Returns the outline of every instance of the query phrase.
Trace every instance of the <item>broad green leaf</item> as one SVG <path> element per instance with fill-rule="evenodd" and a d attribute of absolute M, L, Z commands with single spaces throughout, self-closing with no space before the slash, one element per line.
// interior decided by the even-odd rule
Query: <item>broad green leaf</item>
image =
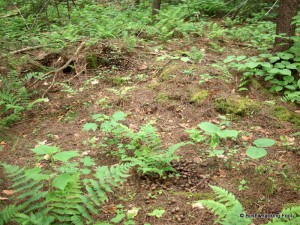
<path fill-rule="evenodd" d="M 284 52 L 281 52 L 277 53 L 277 55 L 278 56 L 282 59 L 287 60 L 294 58 L 294 55 L 289 53 Z"/>
<path fill-rule="evenodd" d="M 258 147 L 269 147 L 275 144 L 276 143 L 275 140 L 266 138 L 259 138 L 261 139 L 256 139 L 253 143 Z"/>
<path fill-rule="evenodd" d="M 260 64 L 257 62 L 249 62 L 244 65 L 251 69 L 255 68 Z"/>
<path fill-rule="evenodd" d="M 286 82 L 290 83 L 294 81 L 294 77 L 292 76 L 285 76 L 283 77 L 284 81 L 288 81 Z"/>
<path fill-rule="evenodd" d="M 281 63 L 277 63 L 273 66 L 276 68 L 280 68 L 281 69 L 285 68 L 285 65 Z"/>
<path fill-rule="evenodd" d="M 241 61 L 247 58 L 245 57 L 247 56 L 241 55 L 243 56 L 239 56 L 235 59 L 238 61 Z"/>
<path fill-rule="evenodd" d="M 267 58 L 269 58 L 273 56 L 272 54 L 260 54 L 260 57 Z"/>
<path fill-rule="evenodd" d="M 294 64 L 290 64 L 285 66 L 287 67 L 285 68 L 290 69 L 297 69 L 297 66 Z"/>
<path fill-rule="evenodd" d="M 271 57 L 269 58 L 270 62 L 270 63 L 274 63 L 278 61 L 279 59 L 280 61 L 280 57 L 276 56 L 272 57 Z"/>
<path fill-rule="evenodd" d="M 33 149 L 31 149 L 35 154 L 40 155 L 50 155 L 60 151 L 59 147 L 53 146 L 44 145 L 40 145 L 38 146 Z"/>
<path fill-rule="evenodd" d="M 56 160 L 60 161 L 65 162 L 69 161 L 69 159 L 76 157 L 80 155 L 77 151 L 65 151 L 57 153 L 53 156 L 54 161 L 55 160 Z"/>
<path fill-rule="evenodd" d="M 261 66 L 267 69 L 271 69 L 273 66 L 271 63 L 267 62 L 263 62 L 262 64 L 261 62 Z"/>
<path fill-rule="evenodd" d="M 258 76 L 264 76 L 265 74 L 266 73 L 262 70 L 259 70 L 255 72 L 255 75 Z"/>
<path fill-rule="evenodd" d="M 267 72 L 272 74 L 276 74 L 280 73 L 280 69 L 276 68 L 273 68 L 267 71 Z"/>
<path fill-rule="evenodd" d="M 292 75 L 291 70 L 287 69 L 282 69 L 281 71 L 280 69 L 280 74 L 290 76 Z"/>
<path fill-rule="evenodd" d="M 270 76 L 267 76 L 263 79 L 266 81 L 273 79 L 275 77 L 272 75 L 268 75 Z"/>
<path fill-rule="evenodd" d="M 217 135 L 222 138 L 237 138 L 238 134 L 238 131 L 234 130 L 221 130 L 217 132 Z"/>
<path fill-rule="evenodd" d="M 219 130 L 220 132 L 220 128 L 216 125 L 212 123 L 208 122 L 203 122 L 199 124 L 198 123 L 198 127 L 204 131 L 205 132 L 209 134 L 216 134 Z"/>
<path fill-rule="evenodd" d="M 278 92 L 282 90 L 284 88 L 281 86 L 274 86 L 269 90 Z"/>
<path fill-rule="evenodd" d="M 112 116 L 112 120 L 116 121 L 116 122 L 124 120 L 126 118 L 127 114 L 123 113 L 125 112 L 119 111 L 117 112 L 115 112 Z"/>
<path fill-rule="evenodd" d="M 298 87 L 295 85 L 286 85 L 285 88 L 289 90 L 295 90 L 293 91 L 297 90 Z"/>
<path fill-rule="evenodd" d="M 251 146 L 247 149 L 246 154 L 247 156 L 253 159 L 258 159 L 267 155 L 267 151 L 263 148 L 259 148 L 252 146 Z"/>
<path fill-rule="evenodd" d="M 148 215 L 157 217 L 158 218 L 162 217 L 165 212 L 165 210 L 163 209 L 155 209 L 150 213 Z"/>
<path fill-rule="evenodd" d="M 59 189 L 63 191 L 69 182 L 73 181 L 73 177 L 68 173 L 63 173 L 54 178 L 52 182 L 52 186 Z"/>
<path fill-rule="evenodd" d="M 297 83 L 297 84 L 300 89 L 300 78 Z"/>
<path fill-rule="evenodd" d="M 97 130 L 98 126 L 96 123 L 87 123 L 83 125 L 83 129 L 81 130 L 86 131 L 87 131 L 91 130 L 95 132 Z"/>
<path fill-rule="evenodd" d="M 300 57 L 297 57 L 295 58 L 294 59 L 295 62 L 300 62 Z"/>

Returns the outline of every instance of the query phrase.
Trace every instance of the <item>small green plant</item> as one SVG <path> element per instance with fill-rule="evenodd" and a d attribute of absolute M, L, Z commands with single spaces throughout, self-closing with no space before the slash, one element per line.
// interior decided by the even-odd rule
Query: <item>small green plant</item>
<path fill-rule="evenodd" d="M 263 157 L 267 155 L 266 147 L 269 147 L 275 144 L 276 143 L 273 139 L 261 138 L 259 139 L 257 139 L 252 143 L 256 146 L 252 146 L 252 145 L 247 149 L 246 154 L 249 158 L 254 159 L 258 159 Z"/>
<path fill-rule="evenodd" d="M 206 135 L 210 136 L 210 147 L 214 149 L 221 143 L 221 139 L 224 139 L 229 138 L 233 139 L 237 138 L 238 134 L 238 131 L 234 130 L 224 129 L 223 130 L 218 126 L 212 123 L 208 122 L 203 122 L 197 125 Z M 189 133 L 192 140 L 196 140 L 196 142 L 201 142 L 199 141 L 205 140 L 205 136 L 202 135 L 199 130 L 193 129 L 186 131 Z"/>
<path fill-rule="evenodd" d="M 121 103 L 122 103 L 127 100 L 128 100 L 130 96 L 129 93 L 133 88 L 134 90 L 134 87 L 129 87 L 129 86 L 127 87 L 112 88 L 108 89 L 108 90 L 113 93 L 118 97 L 118 101 Z"/>
<path fill-rule="evenodd" d="M 165 212 L 165 210 L 163 209 L 155 209 L 150 213 L 148 213 L 149 216 L 153 216 L 159 218 L 161 218 Z"/>
<path fill-rule="evenodd" d="M 17 197 L 15 200 L 18 205 L 7 205 L 0 213 L 0 225 L 13 220 L 19 224 L 53 224 L 62 223 L 81 224 L 94 222 L 92 215 L 97 215 L 99 206 L 107 200 L 106 192 L 113 192 L 113 187 L 117 187 L 126 180 L 129 175 L 128 171 L 135 164 L 128 163 L 110 167 L 104 166 L 97 166 L 92 158 L 87 156 L 75 161 L 80 155 L 77 151 L 62 151 L 59 147 L 43 145 L 40 145 L 31 150 L 37 157 L 39 163 L 34 167 L 28 169 L 2 163 L 1 164 L 5 171 L 12 179 L 13 183 L 12 188 L 16 193 Z M 42 166 L 46 160 L 48 166 Z"/>
<path fill-rule="evenodd" d="M 211 74 L 206 73 L 205 74 L 201 74 L 199 75 L 200 79 L 199 84 L 201 84 L 205 83 L 211 79 L 213 79 L 213 76 L 209 75 Z"/>
<path fill-rule="evenodd" d="M 180 157 L 174 153 L 181 147 L 187 144 L 186 142 L 182 142 L 172 145 L 166 149 L 162 148 L 161 139 L 157 132 L 156 128 L 150 124 L 146 124 L 140 127 L 139 131 L 134 131 L 120 122 L 126 119 L 126 114 L 120 111 L 113 114 L 111 117 L 103 114 L 97 114 L 93 115 L 93 119 L 99 123 L 86 123 L 82 129 L 87 131 L 91 130 L 95 132 L 99 129 L 103 133 L 101 141 L 98 145 L 93 140 L 91 145 L 101 147 L 104 151 L 108 151 L 112 154 L 119 157 L 124 162 L 131 162 L 137 165 L 139 171 L 145 174 L 157 174 L 161 176 L 164 176 L 166 172 L 175 172 L 175 169 L 171 166 L 171 161 L 180 159 Z"/>
<path fill-rule="evenodd" d="M 201 200 L 196 203 L 198 203 L 202 204 L 214 213 L 217 217 L 217 218 L 214 223 L 219 223 L 223 225 L 246 225 L 250 224 L 251 220 L 249 219 L 240 217 L 240 215 L 246 214 L 245 213 L 245 211 L 243 207 L 240 202 L 236 199 L 234 195 L 226 190 L 216 186 L 210 186 L 217 196 L 217 201 L 211 200 Z"/>
<path fill-rule="evenodd" d="M 5 127 L 18 120 L 21 118 L 21 113 L 27 110 L 31 110 L 34 105 L 41 102 L 46 102 L 49 100 L 46 98 L 41 98 L 36 100 L 31 103 L 29 99 L 31 95 L 24 85 L 22 80 L 15 71 L 11 71 L 6 77 L 0 75 L 0 127 Z"/>
<path fill-rule="evenodd" d="M 226 190 L 220 187 L 214 186 L 210 186 L 217 196 L 217 200 L 200 200 L 195 203 L 201 206 L 203 205 L 211 211 L 217 216 L 215 223 L 219 223 L 223 225 L 248 225 L 252 223 L 252 220 L 249 218 L 240 202 L 236 199 L 234 195 Z M 299 224 L 300 218 L 300 206 L 299 205 L 289 208 L 283 209 L 281 213 L 276 217 L 266 224 L 264 225 L 294 225 Z"/>
<path fill-rule="evenodd" d="M 300 81 L 299 77 L 300 67 L 300 61 L 299 48 L 294 46 L 289 50 L 285 52 L 279 52 L 273 55 L 271 54 L 261 54 L 261 55 L 248 58 L 245 56 L 231 56 L 227 57 L 224 61 L 225 63 L 229 63 L 229 67 L 233 67 L 240 71 L 243 71 L 243 75 L 241 79 L 239 87 L 239 91 L 243 91 L 248 90 L 247 87 L 251 76 L 262 77 L 266 81 L 271 84 L 270 91 L 275 92 L 283 92 L 285 96 L 281 99 L 284 101 L 300 102 Z"/>
<path fill-rule="evenodd" d="M 248 183 L 247 181 L 243 179 L 243 180 L 240 181 L 238 186 L 238 190 L 241 191 L 248 189 L 249 189 L 249 186 L 245 185 Z"/>

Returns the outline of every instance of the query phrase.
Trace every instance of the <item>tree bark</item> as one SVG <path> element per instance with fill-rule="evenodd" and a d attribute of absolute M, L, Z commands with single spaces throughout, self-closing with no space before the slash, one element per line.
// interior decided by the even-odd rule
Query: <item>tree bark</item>
<path fill-rule="evenodd" d="M 277 18 L 277 23 L 276 34 L 284 34 L 288 37 L 295 36 L 295 31 L 296 29 L 295 25 L 291 24 L 293 20 L 293 17 L 297 15 L 297 11 L 299 2 L 299 0 L 280 0 Z M 275 40 L 275 42 L 273 50 L 275 52 L 288 50 L 292 45 L 293 44 L 292 40 L 291 40 L 287 38 L 283 38 L 277 37 Z"/>
<path fill-rule="evenodd" d="M 158 15 L 159 9 L 160 11 L 161 0 L 153 0 L 152 9 L 152 14 L 154 17 L 157 13 Z"/>

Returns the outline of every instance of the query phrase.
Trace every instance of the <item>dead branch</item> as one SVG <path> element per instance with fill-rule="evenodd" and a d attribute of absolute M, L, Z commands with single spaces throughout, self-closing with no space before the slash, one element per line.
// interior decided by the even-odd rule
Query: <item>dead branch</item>
<path fill-rule="evenodd" d="M 40 45 L 36 46 L 28 47 L 14 51 L 10 52 L 7 54 L 0 57 L 0 59 L 2 59 L 8 57 L 8 56 L 24 52 L 33 50 L 49 46 L 54 45 L 52 44 L 48 44 L 46 45 Z"/>
<path fill-rule="evenodd" d="M 40 80 L 53 73 L 56 74 L 53 76 L 56 76 L 58 72 L 59 72 L 65 69 L 69 66 L 72 61 L 74 61 L 75 58 L 83 47 L 85 43 L 86 42 L 82 42 L 79 46 L 74 54 L 63 66 L 59 68 L 48 72 L 43 75 L 40 79 L 35 81 L 28 86 L 29 87 L 33 86 L 35 84 L 40 81 Z M 50 88 L 53 84 L 52 83 L 54 82 L 51 82 Z"/>
<path fill-rule="evenodd" d="M 52 88 L 54 84 L 58 73 L 63 70 L 69 66 L 71 62 L 75 60 L 75 58 L 83 47 L 85 43 L 86 42 L 82 42 L 77 49 L 75 53 L 63 66 L 58 69 L 51 71 L 50 71 L 42 76 L 41 79 L 46 76 L 47 76 L 52 73 L 55 73 L 53 77 L 52 81 L 50 85 L 44 93 L 43 92 L 42 98 L 44 98 L 45 94 Z M 38 79 L 37 81 L 39 81 Z M 34 83 L 36 83 L 35 81 Z"/>

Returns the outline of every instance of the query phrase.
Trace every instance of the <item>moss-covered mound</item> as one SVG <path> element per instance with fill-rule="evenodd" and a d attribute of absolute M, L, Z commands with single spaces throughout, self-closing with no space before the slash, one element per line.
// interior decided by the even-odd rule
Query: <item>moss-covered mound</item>
<path fill-rule="evenodd" d="M 261 109 L 261 105 L 257 102 L 248 98 L 243 97 L 233 98 L 235 97 L 232 97 L 228 98 L 218 98 L 214 100 L 214 106 L 217 111 L 223 114 L 231 114 L 241 116 L 252 114 L 253 112 L 257 112 Z"/>
<path fill-rule="evenodd" d="M 191 103 L 197 103 L 199 104 L 205 101 L 207 98 L 209 94 L 207 90 L 199 90 L 201 91 L 197 91 L 191 94 L 189 101 Z"/>
<path fill-rule="evenodd" d="M 283 121 L 287 121 L 296 124 L 299 128 L 300 126 L 300 115 L 296 113 L 292 112 L 285 107 L 283 106 L 273 106 L 270 111 L 270 113 L 278 119 L 278 120 Z"/>

